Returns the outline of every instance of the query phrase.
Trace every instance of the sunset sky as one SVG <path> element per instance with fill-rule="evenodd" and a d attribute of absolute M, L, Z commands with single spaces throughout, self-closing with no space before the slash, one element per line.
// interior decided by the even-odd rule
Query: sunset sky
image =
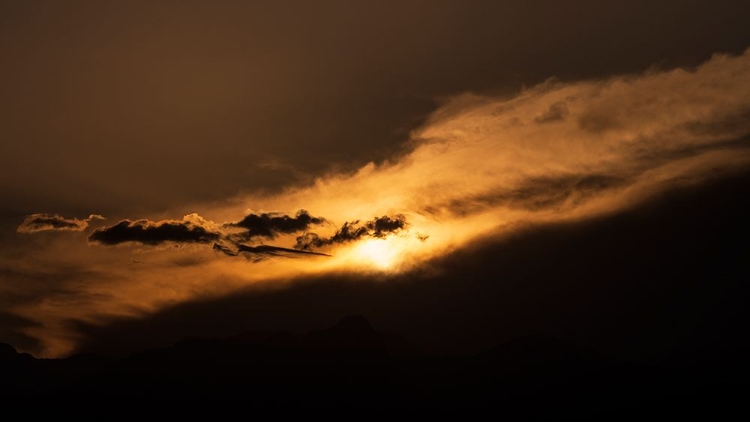
<path fill-rule="evenodd" d="M 522 282 L 547 261 L 535 260 L 536 247 L 504 248 L 497 246 L 543 229 L 588 233 L 592 223 L 648 209 L 676 192 L 690 196 L 719 219 L 734 204 L 707 199 L 714 183 L 746 184 L 750 160 L 750 5 L 743 1 L 575 2 L 531 1 L 263 2 L 245 1 L 1 1 L 0 10 L 0 340 L 36 356 L 61 357 L 92 347 L 120 354 L 192 334 L 217 335 L 248 327 L 280 327 L 301 330 L 352 313 L 362 313 L 393 331 L 410 331 L 423 347 L 441 352 L 482 347 L 491 334 L 476 334 L 478 324 L 489 323 L 493 334 L 519 331 L 508 316 L 469 315 L 475 306 L 495 309 L 489 298 L 430 296 L 430 283 L 462 285 L 461 263 L 478 256 L 471 276 L 509 285 Z M 529 295 L 513 300 L 511 288 L 496 303 L 546 311 Z M 570 247 L 560 247 L 554 262 L 584 262 Z M 469 316 L 454 325 L 426 316 L 453 312 Z M 578 276 L 563 269 L 544 283 L 567 283 Z M 418 285 L 425 293 L 398 296 L 395 285 Z M 526 263 L 503 276 L 496 261 Z M 562 293 L 583 316 L 578 299 L 591 292 Z M 640 240 L 652 235 L 631 219 Z M 647 245 L 610 245 L 624 253 Z M 584 285 L 595 290 L 605 277 Z M 682 207 L 672 204 L 678 221 Z"/>

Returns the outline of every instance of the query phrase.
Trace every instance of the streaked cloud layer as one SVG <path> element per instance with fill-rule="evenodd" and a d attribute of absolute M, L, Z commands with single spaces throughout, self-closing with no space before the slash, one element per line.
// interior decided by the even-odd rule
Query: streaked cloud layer
<path fill-rule="evenodd" d="M 383 165 L 370 164 L 351 175 L 337 175 L 318 179 L 313 186 L 290 190 L 281 195 L 243 199 L 249 203 L 284 209 L 302 205 L 338 222 L 358 219 L 365 215 L 404 215 L 411 231 L 430 235 L 430 240 L 416 254 L 459 246 L 474 236 L 495 230 L 498 226 L 585 217 L 621 209 L 655 193 L 675 186 L 698 182 L 719 172 L 743 167 L 749 158 L 746 137 L 750 131 L 750 51 L 738 57 L 718 55 L 695 69 L 679 69 L 565 84 L 551 80 L 507 99 L 468 94 L 449 99 L 411 139 L 412 152 Z"/>

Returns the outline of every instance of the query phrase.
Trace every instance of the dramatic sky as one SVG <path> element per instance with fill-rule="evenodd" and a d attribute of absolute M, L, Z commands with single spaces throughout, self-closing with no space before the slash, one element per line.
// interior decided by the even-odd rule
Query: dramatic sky
<path fill-rule="evenodd" d="M 0 1 L 0 340 L 39 356 L 64 356 L 118 335 L 131 339 L 193 333 L 212 334 L 245 327 L 238 320 L 260 327 L 313 321 L 311 308 L 299 309 L 305 295 L 320 304 L 318 315 L 328 315 L 328 309 L 375 314 L 376 323 L 408 330 L 406 309 L 415 305 L 426 312 L 452 312 L 450 299 L 429 306 L 430 296 L 413 295 L 411 304 L 382 293 L 391 284 L 463 283 L 456 265 L 542 227 L 577 227 L 632 211 L 672 192 L 710 192 L 709 184 L 738 178 L 750 167 L 750 8 L 745 1 L 574 2 L 534 1 L 259 2 L 253 1 L 31 1 Z M 510 250 L 526 265 L 498 278 L 493 257 L 477 261 L 479 278 L 491 274 L 495 283 L 509 283 L 546 262 L 533 260 L 534 247 L 498 251 L 506 261 Z M 383 286 L 348 298 L 332 279 Z M 147 327 L 166 312 L 173 312 L 161 334 Z M 256 309 L 270 291 L 275 305 L 265 314 Z M 455 341 L 482 345 L 462 327 Z M 222 303 L 232 303 L 232 315 L 217 316 Z M 423 346 L 454 350 L 439 345 L 425 336 Z M 456 312 L 471 308 L 464 297 Z"/>

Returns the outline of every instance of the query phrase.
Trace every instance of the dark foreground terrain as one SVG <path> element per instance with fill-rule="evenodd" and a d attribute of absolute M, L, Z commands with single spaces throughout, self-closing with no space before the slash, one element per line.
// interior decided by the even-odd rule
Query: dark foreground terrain
<path fill-rule="evenodd" d="M 217 405 L 240 405 L 256 412 L 307 412 L 316 410 L 411 411 L 422 413 L 487 412 L 494 417 L 508 416 L 563 418 L 664 416 L 729 414 L 743 409 L 750 385 L 741 373 L 670 369 L 607 358 L 591 350 L 567 344 L 543 335 L 522 337 L 473 356 L 428 357 L 397 335 L 378 333 L 362 316 L 348 316 L 331 328 L 296 337 L 287 332 L 248 332 L 224 339 L 187 338 L 168 348 L 141 352 L 119 360 L 96 354 L 75 355 L 66 359 L 37 359 L 27 354 L 18 354 L 10 345 L 0 344 L 0 366 L 3 408 L 50 409 L 107 405 L 127 411 L 142 406 L 171 406 L 176 412 Z"/>

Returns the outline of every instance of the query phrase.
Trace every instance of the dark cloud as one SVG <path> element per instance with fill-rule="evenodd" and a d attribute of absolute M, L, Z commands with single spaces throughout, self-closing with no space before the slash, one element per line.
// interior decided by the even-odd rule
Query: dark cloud
<path fill-rule="evenodd" d="M 33 214 L 26 217 L 22 223 L 17 227 L 17 232 L 22 233 L 34 233 L 44 231 L 84 231 L 92 220 L 104 220 L 103 216 L 92 214 L 87 219 L 67 218 L 54 214 Z"/>
<path fill-rule="evenodd" d="M 235 256 L 244 255 L 251 259 L 258 260 L 269 256 L 286 257 L 290 257 L 303 255 L 326 256 L 331 256 L 327 254 L 315 252 L 269 245 L 259 245 L 253 246 L 241 244 L 237 244 L 232 246 L 227 246 L 226 244 L 214 243 L 213 248 L 214 250 L 225 254 L 229 256 Z"/>
<path fill-rule="evenodd" d="M 538 123 L 544 123 L 561 120 L 568 116 L 569 112 L 566 102 L 557 102 L 552 104 L 546 112 L 541 115 L 536 117 L 535 120 Z"/>
<path fill-rule="evenodd" d="M 96 229 L 89 237 L 89 241 L 109 245 L 114 245 L 129 242 L 133 242 L 151 245 L 155 245 L 167 242 L 194 243 L 208 243 L 218 240 L 222 235 L 218 232 L 206 227 L 206 221 L 196 215 L 188 216 L 181 221 L 175 220 L 168 220 L 156 222 L 144 219 L 135 221 L 123 220 L 115 225 Z"/>
<path fill-rule="evenodd" d="M 239 251 L 235 248 L 219 243 L 214 243 L 213 246 L 213 250 L 223 253 L 226 255 L 231 256 L 237 256 Z"/>
<path fill-rule="evenodd" d="M 313 217 L 305 210 L 299 210 L 294 217 L 279 213 L 250 214 L 246 216 L 241 220 L 237 222 L 227 224 L 227 226 L 236 227 L 247 229 L 246 236 L 248 238 L 258 237 L 273 238 L 280 234 L 288 234 L 295 233 L 307 230 L 310 226 L 323 224 L 327 221 L 321 217 Z"/>
<path fill-rule="evenodd" d="M 346 243 L 364 238 L 382 238 L 406 228 L 407 224 L 404 215 L 396 215 L 392 217 L 384 216 L 375 218 L 362 224 L 358 220 L 353 222 L 345 222 L 342 226 L 333 236 L 326 238 L 322 238 L 315 233 L 307 233 L 297 238 L 296 249 L 307 251 L 317 248 L 334 244 Z"/>
<path fill-rule="evenodd" d="M 213 249 L 229 256 L 244 256 L 255 259 L 273 256 L 328 255 L 315 252 L 269 245 L 247 245 L 242 243 L 254 237 L 274 238 L 278 235 L 302 231 L 313 225 L 323 224 L 326 220 L 319 217 L 314 217 L 304 210 L 300 210 L 295 217 L 275 213 L 253 214 L 248 215 L 239 222 L 226 224 L 225 227 L 239 227 L 247 230 L 242 233 L 225 233 L 219 227 L 196 214 L 187 215 L 183 220 L 167 220 L 155 222 L 147 219 L 135 220 L 124 220 L 114 225 L 96 229 L 89 237 L 89 241 L 106 245 L 114 245 L 130 242 L 152 245 L 156 245 L 167 242 L 213 244 Z M 374 236 L 381 236 L 386 231 L 392 229 L 397 220 L 379 219 L 367 223 Z"/>
<path fill-rule="evenodd" d="M 251 246 L 243 245 L 239 245 L 238 249 L 240 253 L 245 253 L 257 255 L 283 256 L 296 255 L 306 255 L 331 256 L 327 254 L 321 253 L 281 247 L 266 245 Z"/>

